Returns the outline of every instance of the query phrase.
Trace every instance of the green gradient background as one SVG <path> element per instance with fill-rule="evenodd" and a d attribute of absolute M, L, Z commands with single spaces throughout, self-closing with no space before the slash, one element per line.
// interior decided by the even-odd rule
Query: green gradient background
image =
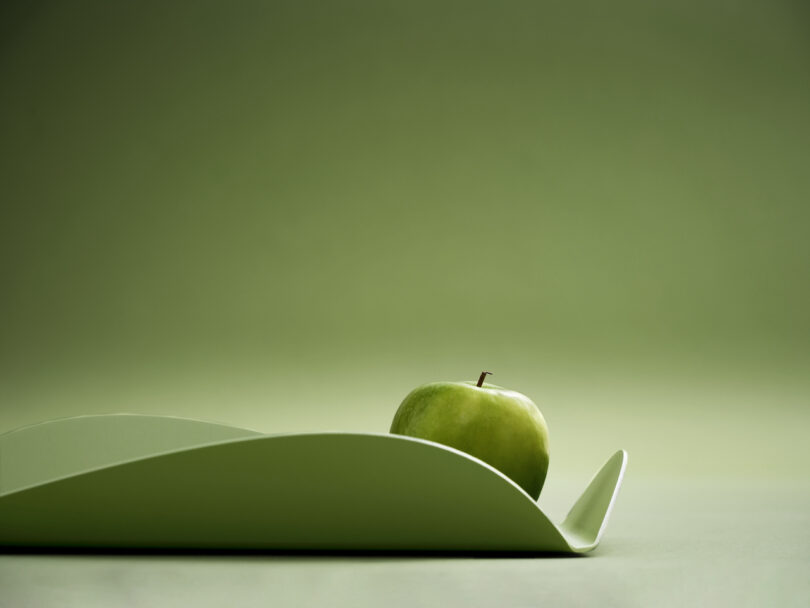
<path fill-rule="evenodd" d="M 810 358 L 810 170 L 810 46 L 806 16 L 794 3 L 680 3 L 652 8 L 645 2 L 514 3 L 241 2 L 230 8 L 219 2 L 115 4 L 47 2 L 5 7 L 0 58 L 1 258 L 0 430 L 57 416 L 121 410 L 199 416 L 270 431 L 336 429 L 385 430 L 402 396 L 422 381 L 474 379 L 483 367 L 496 373 L 494 381 L 527 393 L 542 406 L 552 432 L 552 468 L 585 472 L 616 446 L 632 451 L 635 472 L 791 475 L 805 470 Z"/>
<path fill-rule="evenodd" d="M 552 433 L 548 492 L 568 501 L 566 479 L 580 484 L 617 447 L 630 451 L 630 479 L 655 483 L 740 484 L 746 488 L 807 487 L 810 380 L 810 77 L 809 11 L 799 2 L 399 2 L 86 2 L 2 3 L 0 24 L 0 431 L 54 417 L 120 411 L 192 416 L 274 432 L 312 430 L 386 431 L 399 401 L 415 386 L 427 381 L 475 379 L 482 368 L 495 371 L 494 382 L 524 392 L 540 404 Z M 626 506 L 617 509 L 616 539 L 632 527 L 620 512 L 644 512 L 654 486 L 630 486 Z M 781 529 L 782 536 L 808 540 L 806 517 Z M 709 525 L 678 489 L 671 491 L 702 525 Z M 729 512 L 727 496 L 714 502 Z"/>

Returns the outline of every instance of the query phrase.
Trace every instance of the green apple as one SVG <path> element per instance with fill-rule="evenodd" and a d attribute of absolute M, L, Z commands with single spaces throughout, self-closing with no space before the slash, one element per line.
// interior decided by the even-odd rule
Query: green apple
<path fill-rule="evenodd" d="M 536 500 L 539 496 L 546 477 L 549 462 L 548 429 L 544 418 L 538 407 L 523 394 L 483 382 L 488 372 L 483 372 L 477 382 L 437 382 L 420 386 L 407 395 L 397 410 L 390 429 L 391 433 L 421 438 L 449 446 L 472 455 L 497 469 L 511 479 Z"/>

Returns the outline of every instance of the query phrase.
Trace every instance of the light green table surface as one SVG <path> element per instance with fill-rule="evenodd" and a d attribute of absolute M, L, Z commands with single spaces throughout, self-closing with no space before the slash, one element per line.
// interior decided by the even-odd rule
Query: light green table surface
<path fill-rule="evenodd" d="M 807 606 L 810 601 L 810 537 L 810 488 L 788 484 L 745 486 L 720 482 L 647 481 L 633 477 L 631 468 L 602 545 L 589 557 L 577 558 L 375 555 L 180 555 L 0 554 L 0 606 L 4 608 L 126 606 L 479 606 L 766 606 Z M 562 508 L 577 485 L 557 482 L 553 502 L 544 505 L 552 513 Z"/>

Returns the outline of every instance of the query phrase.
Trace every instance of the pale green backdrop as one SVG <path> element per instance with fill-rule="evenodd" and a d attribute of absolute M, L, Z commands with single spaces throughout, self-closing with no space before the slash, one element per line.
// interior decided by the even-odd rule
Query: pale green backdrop
<path fill-rule="evenodd" d="M 3 2 L 0 21 L 0 431 L 53 417 L 121 411 L 182 415 L 221 421 L 269 432 L 335 429 L 385 432 L 401 398 L 418 383 L 475 378 L 483 368 L 496 372 L 492 381 L 527 393 L 542 407 L 552 433 L 549 491 L 586 477 L 617 447 L 630 451 L 630 478 L 806 488 L 810 415 L 810 11 L 797 1 L 428 1 L 113 2 Z M 798 531 L 808 540 L 806 518 Z"/>

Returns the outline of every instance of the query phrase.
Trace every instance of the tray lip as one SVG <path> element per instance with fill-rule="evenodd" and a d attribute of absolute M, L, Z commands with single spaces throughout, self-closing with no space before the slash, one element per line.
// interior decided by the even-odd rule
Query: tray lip
<path fill-rule="evenodd" d="M 619 456 L 621 461 L 619 473 L 609 502 L 594 540 L 586 543 L 577 533 L 571 531 L 566 525 L 570 512 L 562 522 L 554 524 L 563 536 L 573 552 L 583 554 L 590 552 L 599 545 L 606 529 L 623 483 L 628 461 L 628 451 L 622 448 L 615 451 L 608 460 L 591 478 L 585 486 L 586 490 L 610 461 Z"/>
<path fill-rule="evenodd" d="M 594 548 L 600 543 L 612 514 L 620 490 L 623 484 L 628 462 L 628 452 L 624 449 L 620 449 L 613 455 L 621 454 L 621 465 L 615 486 L 599 530 L 589 550 Z M 595 479 L 596 475 L 588 482 L 588 486 Z"/>
<path fill-rule="evenodd" d="M 62 475 L 16 488 L 6 492 L 0 491 L 0 500 L 17 494 L 76 477 L 137 462 L 200 449 L 242 442 L 301 437 L 336 436 L 373 437 L 422 444 L 449 452 L 482 466 L 509 484 L 542 513 L 538 503 L 531 498 L 521 487 L 500 471 L 483 461 L 463 451 L 429 440 L 398 434 L 379 432 L 332 431 L 302 432 L 262 434 L 219 440 L 156 452 L 143 456 L 115 461 L 102 465 Z M 95 415 L 75 416 L 56 419 L 52 422 L 89 417 L 120 416 L 142 416 L 138 414 Z M 169 418 L 200 422 L 207 422 L 194 419 L 175 416 L 147 416 L 153 418 Z M 44 421 L 9 431 L 10 433 L 53 421 Z M 238 429 L 242 427 L 231 427 Z"/>

